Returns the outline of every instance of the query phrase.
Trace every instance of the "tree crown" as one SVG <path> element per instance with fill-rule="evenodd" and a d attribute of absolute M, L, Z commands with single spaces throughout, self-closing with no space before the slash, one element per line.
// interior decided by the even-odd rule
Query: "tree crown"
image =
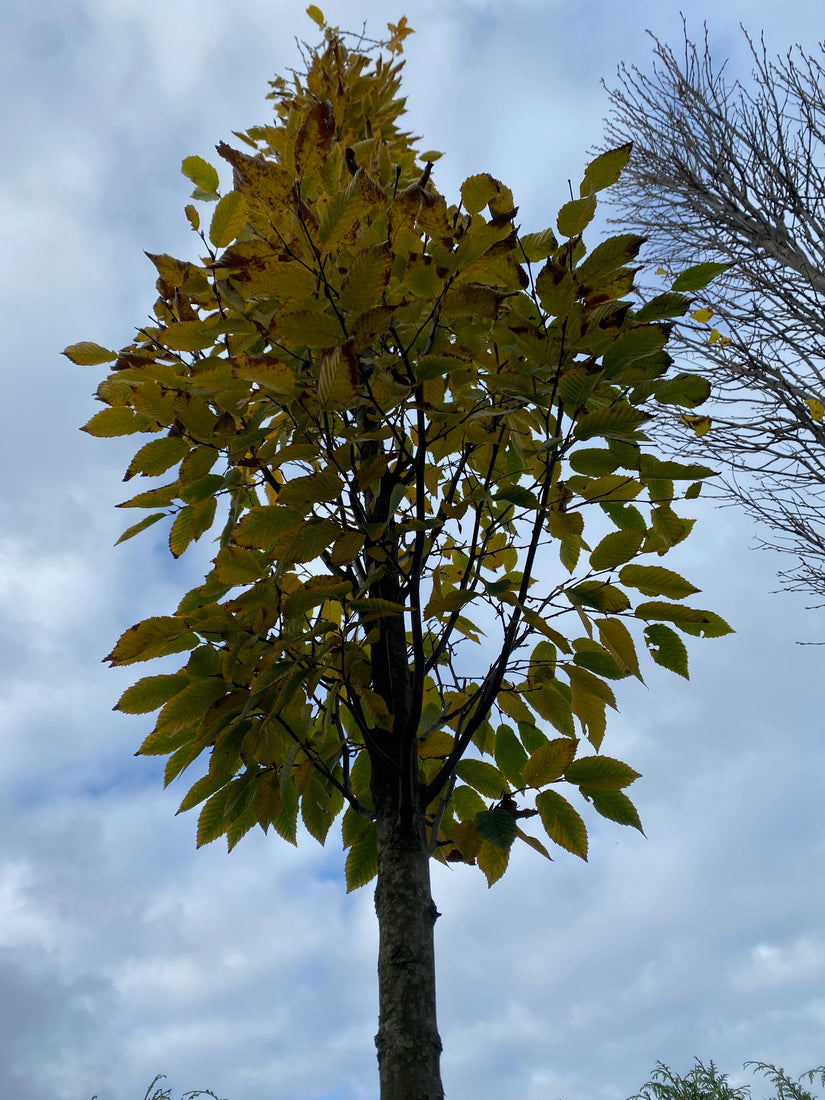
<path fill-rule="evenodd" d="M 200 805 L 198 845 L 225 834 L 230 850 L 256 823 L 295 843 L 298 817 L 322 844 L 341 811 L 348 888 L 366 883 L 376 873 L 375 772 L 380 768 L 407 784 L 427 818 L 432 854 L 443 861 L 477 862 L 491 883 L 503 873 L 516 838 L 549 857 L 545 843 L 522 828 L 522 819 L 537 815 L 549 840 L 586 859 L 587 829 L 577 810 L 554 787 L 572 784 L 605 818 L 642 828 L 625 789 L 639 773 L 600 752 L 615 681 L 642 674 L 632 628 L 638 625 L 653 661 L 687 678 L 685 635 L 719 636 L 730 630 L 720 617 L 683 602 L 698 589 L 656 561 L 687 536 L 694 521 L 678 516 L 673 503 L 698 496 L 709 468 L 657 458 L 645 429 L 663 404 L 693 409 L 708 396 L 704 379 L 670 371 L 669 324 L 691 304 L 676 288 L 639 305 L 631 300 L 640 236 L 616 235 L 587 251 L 583 238 L 602 190 L 615 182 L 630 153 L 628 144 L 596 157 L 552 229 L 522 234 L 511 189 L 485 172 L 464 180 L 458 203 L 449 203 L 432 182 L 435 153 L 417 153 L 415 139 L 401 129 L 400 54 L 408 26 L 391 24 L 388 53 L 364 51 L 331 27 L 307 57 L 306 73 L 272 83 L 275 120 L 237 134 L 244 148 L 216 146 L 232 170 L 233 188 L 222 192 L 217 169 L 195 156 L 181 166 L 196 188 L 185 213 L 202 246 L 198 261 L 150 254 L 158 273 L 154 318 L 118 353 L 84 341 L 65 350 L 75 364 L 114 364 L 96 392 L 104 406 L 83 429 L 96 437 L 147 433 L 124 477 L 168 477 L 119 505 L 148 511 L 119 541 L 170 518 L 169 549 L 175 557 L 217 526 L 214 566 L 171 614 L 151 617 L 125 631 L 107 659 L 115 666 L 186 653 L 179 671 L 144 677 L 122 695 L 117 708 L 131 714 L 160 713 L 138 752 L 166 757 L 167 785 L 203 756 L 209 767 L 184 795 L 179 812 Z"/>

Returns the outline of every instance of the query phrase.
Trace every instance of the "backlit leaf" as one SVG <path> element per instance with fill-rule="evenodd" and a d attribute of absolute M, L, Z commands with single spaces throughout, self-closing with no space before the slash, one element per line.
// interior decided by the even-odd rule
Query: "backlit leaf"
<path fill-rule="evenodd" d="M 687 293 L 702 290 L 717 276 L 728 270 L 730 264 L 715 262 L 704 262 L 686 269 L 673 281 L 671 289 L 676 292 Z"/>
<path fill-rule="evenodd" d="M 216 206 L 210 223 L 209 238 L 212 244 L 218 248 L 223 248 L 229 245 L 235 239 L 245 226 L 249 216 L 245 197 L 239 191 L 231 191 L 220 199 Z"/>
<path fill-rule="evenodd" d="M 644 831 L 636 808 L 624 792 L 619 790 L 594 790 L 587 790 L 588 796 L 597 812 L 602 816 L 619 824 L 631 826 L 637 829 L 644 835 Z"/>
<path fill-rule="evenodd" d="M 215 168 L 199 156 L 190 156 L 183 160 L 181 166 L 182 173 L 201 191 L 208 194 L 216 192 L 219 185 L 219 177 Z"/>
<path fill-rule="evenodd" d="M 580 195 L 586 196 L 611 186 L 617 182 L 632 152 L 632 141 L 621 146 L 607 151 L 599 155 L 588 164 L 580 187 Z"/>
<path fill-rule="evenodd" d="M 198 639 L 189 629 L 181 618 L 169 616 L 159 616 L 149 618 L 131 627 L 123 633 L 111 653 L 104 659 L 114 666 L 124 665 L 184 651 L 194 648 L 198 643 Z"/>
<path fill-rule="evenodd" d="M 500 799 L 507 790 L 508 786 L 506 781 L 498 769 L 488 762 L 475 759 L 464 759 L 458 765 L 456 771 L 458 777 L 481 794 L 493 799 Z"/>
<path fill-rule="evenodd" d="M 516 822 L 511 813 L 502 808 L 493 808 L 495 809 L 481 811 L 476 817 L 476 827 L 483 840 L 489 841 L 504 849 L 508 849 L 517 835 L 517 829 Z"/>
<path fill-rule="evenodd" d="M 152 712 L 162 706 L 189 683 L 189 677 L 183 673 L 143 677 L 125 691 L 114 708 L 128 714 L 140 714 Z"/>
<path fill-rule="evenodd" d="M 672 628 L 662 624 L 651 624 L 645 628 L 644 634 L 651 657 L 659 665 L 676 673 L 684 678 L 689 679 L 687 650 L 681 638 Z"/>
<path fill-rule="evenodd" d="M 487 879 L 488 888 L 501 878 L 505 872 L 509 861 L 509 848 L 504 848 L 489 840 L 484 840 L 477 857 L 477 863 Z"/>
<path fill-rule="evenodd" d="M 623 584 L 637 589 L 645 595 L 657 596 L 661 595 L 671 599 L 680 599 L 701 591 L 676 573 L 663 567 L 629 564 L 620 570 L 619 578 Z"/>
<path fill-rule="evenodd" d="M 350 847 L 345 862 L 345 875 L 348 893 L 368 883 L 377 874 L 378 868 L 377 837 L 376 829 L 373 823 L 367 830 L 364 836 Z"/>
<path fill-rule="evenodd" d="M 641 775 L 623 762 L 608 757 L 597 755 L 582 758 L 575 761 L 565 771 L 565 779 L 570 782 L 587 788 L 589 794 L 593 790 L 617 790 L 629 785 Z"/>
<path fill-rule="evenodd" d="M 563 737 L 551 740 L 537 749 L 530 757 L 523 769 L 524 782 L 529 786 L 541 787 L 559 778 L 573 761 L 579 743 L 576 738 Z"/>
<path fill-rule="evenodd" d="M 62 353 L 74 363 L 78 365 L 97 365 L 114 361 L 118 357 L 117 352 L 107 349 L 91 341 L 82 341 L 75 344 L 67 346 Z"/>
<path fill-rule="evenodd" d="M 588 844 L 586 827 L 581 817 L 569 802 L 555 791 L 545 790 L 536 795 L 536 807 L 547 835 L 556 844 L 587 862 Z"/>

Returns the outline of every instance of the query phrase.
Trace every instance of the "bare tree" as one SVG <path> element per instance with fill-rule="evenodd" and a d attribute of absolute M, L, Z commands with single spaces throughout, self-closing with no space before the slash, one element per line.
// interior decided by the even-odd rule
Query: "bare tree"
<path fill-rule="evenodd" d="M 607 145 L 634 141 L 633 156 L 612 198 L 621 208 L 620 222 L 647 235 L 649 252 L 667 272 L 697 258 L 729 265 L 678 329 L 676 344 L 691 356 L 691 370 L 704 374 L 713 385 L 712 428 L 695 441 L 722 469 L 726 492 L 759 521 L 764 544 L 788 552 L 797 562 L 780 575 L 787 587 L 825 597 L 825 151 L 825 42 L 813 57 L 798 45 L 772 61 L 761 39 L 757 45 L 742 28 L 754 62 L 749 84 L 727 78 L 726 64 L 716 65 L 709 49 L 707 30 L 699 47 L 686 35 L 681 59 L 654 36 L 654 60 L 650 73 L 622 65 L 610 94 Z M 708 427 L 696 418 L 698 433 Z"/>

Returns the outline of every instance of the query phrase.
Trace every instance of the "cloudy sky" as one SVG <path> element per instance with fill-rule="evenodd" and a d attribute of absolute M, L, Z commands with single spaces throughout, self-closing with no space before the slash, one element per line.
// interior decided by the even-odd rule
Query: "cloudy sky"
<path fill-rule="evenodd" d="M 140 1100 L 154 1074 L 165 1073 L 175 1093 L 207 1086 L 228 1100 L 368 1100 L 375 1097 L 376 931 L 369 889 L 345 896 L 339 845 L 298 847 L 253 832 L 229 857 L 220 843 L 195 852 L 193 816 L 173 817 L 181 792 L 161 790 L 156 763 L 132 757 L 148 723 L 110 711 L 133 671 L 109 671 L 100 662 L 125 626 L 170 609 L 203 572 L 208 545 L 177 562 L 149 535 L 112 549 L 124 523 L 115 510 L 132 441 L 99 441 L 76 431 L 91 415 L 100 368 L 73 367 L 58 351 L 80 339 L 121 347 L 152 306 L 154 273 L 142 250 L 189 255 L 193 245 L 182 211 L 190 190 L 179 163 L 267 116 L 266 80 L 298 61 L 293 35 L 315 38 L 302 3 L 283 0 L 44 0 L 30 5 L 5 4 L 0 53 L 3 169 L 0 180 L 3 401 L 0 579 L 0 1097 L 40 1100 Z M 642 685 L 620 683 L 620 710 L 604 746 L 645 774 L 633 789 L 648 836 L 594 820 L 588 866 L 560 851 L 552 866 L 525 849 L 493 891 L 473 868 L 435 869 L 443 1071 L 448 1100 L 621 1100 L 641 1086 L 658 1058 L 685 1072 L 695 1056 L 714 1060 L 740 1082 L 746 1058 L 779 1062 L 795 1074 L 825 1061 L 825 753 L 822 742 L 822 651 L 825 623 L 803 598 L 775 593 L 777 559 L 751 548 L 758 533 L 736 511 L 703 506 L 695 534 L 672 560 L 739 633 L 691 645 L 691 683 L 654 668 Z M 447 156 L 437 165 L 437 184 L 450 197 L 469 174 L 488 170 L 514 187 L 526 229 L 547 227 L 600 137 L 606 102 L 600 84 L 622 61 L 649 64 L 648 28 L 676 46 L 682 33 L 677 2 L 414 0 L 394 11 L 373 0 L 322 3 L 329 22 L 378 33 L 405 10 L 417 34 L 408 40 L 406 82 L 412 128 Z M 811 0 L 691 4 L 690 28 L 708 18 L 713 54 L 743 64 L 740 20 L 779 51 L 797 40 L 813 51 L 822 23 Z"/>

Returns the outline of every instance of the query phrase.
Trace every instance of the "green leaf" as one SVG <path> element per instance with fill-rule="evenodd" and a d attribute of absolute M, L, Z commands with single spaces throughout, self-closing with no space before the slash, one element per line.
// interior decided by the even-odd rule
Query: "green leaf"
<path fill-rule="evenodd" d="M 476 214 L 481 212 L 498 193 L 501 184 L 487 173 L 482 173 L 467 178 L 462 184 L 460 190 L 463 205 L 468 214 Z"/>
<path fill-rule="evenodd" d="M 536 797 L 536 807 L 547 835 L 556 844 L 587 862 L 588 844 L 586 827 L 581 817 L 569 802 L 554 791 L 547 790 L 539 793 Z"/>
<path fill-rule="evenodd" d="M 627 610 L 630 606 L 630 602 L 626 594 L 616 587 L 604 581 L 594 580 L 587 580 L 566 591 L 568 598 L 576 606 L 587 606 L 603 612 L 611 614 Z"/>
<path fill-rule="evenodd" d="M 613 618 L 599 619 L 598 626 L 601 643 L 608 650 L 620 669 L 635 676 L 643 682 L 639 667 L 637 654 L 631 634 L 625 625 L 621 620 Z"/>
<path fill-rule="evenodd" d="M 486 808 L 485 804 L 479 793 L 470 786 L 459 785 L 454 788 L 451 804 L 456 817 L 461 821 L 474 821 L 477 814 Z M 500 794 L 492 797 L 500 797 Z"/>
<path fill-rule="evenodd" d="M 512 786 L 517 789 L 523 785 L 524 780 L 522 769 L 528 758 L 525 750 L 518 737 L 509 725 L 501 724 L 496 731 L 494 757 L 499 770 Z"/>
<path fill-rule="evenodd" d="M 224 248 L 236 239 L 247 223 L 249 215 L 246 199 L 239 191 L 231 191 L 220 199 L 216 206 L 211 219 L 209 231 L 209 239 L 216 248 Z"/>
<path fill-rule="evenodd" d="M 62 353 L 74 363 L 78 365 L 97 365 L 114 361 L 118 356 L 117 352 L 107 349 L 93 342 L 83 341 L 66 347 Z"/>
<path fill-rule="evenodd" d="M 548 741 L 534 752 L 524 766 L 523 773 L 525 784 L 532 787 L 542 787 L 558 779 L 565 771 L 574 759 L 578 745 L 578 739 L 563 737 Z"/>
<path fill-rule="evenodd" d="M 613 185 L 617 182 L 630 157 L 632 149 L 632 141 L 621 146 L 607 151 L 601 154 L 588 164 L 580 188 L 580 195 L 584 197 Z"/>
<path fill-rule="evenodd" d="M 619 457 L 610 450 L 594 448 L 581 448 L 569 454 L 568 461 L 571 468 L 576 472 L 584 475 L 598 477 L 613 473 L 621 464 Z"/>
<path fill-rule="evenodd" d="M 707 379 L 693 374 L 680 374 L 667 380 L 655 389 L 655 398 L 661 404 L 670 404 L 688 408 L 693 408 L 705 402 L 711 394 L 711 384 Z"/>
<path fill-rule="evenodd" d="M 595 197 L 588 194 L 587 196 L 569 201 L 562 206 L 557 216 L 557 227 L 562 236 L 569 238 L 575 237 L 583 231 L 592 220 L 595 214 L 597 204 Z"/>
<path fill-rule="evenodd" d="M 687 649 L 678 634 L 671 628 L 662 624 L 652 624 L 645 628 L 644 634 L 649 651 L 655 663 L 689 680 Z"/>
<path fill-rule="evenodd" d="M 713 279 L 727 270 L 732 265 L 718 262 L 704 262 L 686 269 L 673 281 L 671 289 L 676 292 L 688 293 L 704 289 Z"/>
<path fill-rule="evenodd" d="M 190 441 L 179 436 L 168 435 L 162 438 L 153 439 L 138 450 L 131 462 L 124 477 L 124 481 L 129 480 L 137 474 L 148 476 L 156 476 L 161 474 L 181 460 L 192 449 Z"/>
<path fill-rule="evenodd" d="M 158 616 L 149 618 L 131 627 L 123 633 L 112 651 L 104 660 L 115 666 L 130 664 L 193 649 L 198 643 L 198 639 L 188 628 L 182 618 L 167 616 Z"/>
<path fill-rule="evenodd" d="M 478 832 L 483 839 L 491 842 L 504 849 L 509 849 L 517 834 L 517 827 L 515 819 L 510 812 L 502 808 L 496 808 L 489 810 L 485 809 L 477 814 L 475 821 Z"/>
<path fill-rule="evenodd" d="M 683 632 L 693 636 L 700 636 L 708 638 L 721 637 L 734 632 L 733 628 L 720 616 L 713 612 L 703 610 L 703 620 L 699 623 L 691 623 L 677 624 Z"/>
<path fill-rule="evenodd" d="M 181 166 L 182 174 L 192 182 L 201 191 L 207 194 L 211 194 L 217 191 L 219 184 L 219 177 L 215 168 L 202 158 L 198 156 L 191 156 L 183 159 Z"/>
<path fill-rule="evenodd" d="M 377 833 L 373 823 L 361 839 L 354 843 L 348 851 L 345 864 L 345 876 L 348 893 L 368 883 L 378 872 Z"/>
<path fill-rule="evenodd" d="M 175 558 L 180 557 L 191 543 L 198 540 L 212 525 L 216 513 L 217 501 L 213 496 L 205 500 L 183 507 L 173 522 L 169 536 L 169 545 L 170 551 Z"/>
<path fill-rule="evenodd" d="M 157 512 L 147 516 L 137 523 L 127 528 L 116 541 L 115 546 L 131 538 L 166 517 L 168 513 L 162 512 Z"/>
<path fill-rule="evenodd" d="M 612 569 L 634 557 L 638 552 L 642 544 L 644 536 L 641 532 L 620 530 L 606 535 L 598 544 L 590 556 L 590 564 L 594 570 Z"/>
<path fill-rule="evenodd" d="M 176 694 L 189 684 L 190 678 L 185 673 L 172 674 L 143 677 L 125 691 L 114 708 L 128 714 L 141 714 L 153 711 L 164 705 Z"/>
<path fill-rule="evenodd" d="M 198 722 L 211 706 L 226 695 L 228 687 L 222 677 L 213 676 L 192 681 L 171 697 L 158 716 L 156 728 L 162 730 L 182 728 Z"/>
<path fill-rule="evenodd" d="M 620 570 L 619 578 L 622 584 L 635 588 L 645 595 L 657 596 L 661 595 L 671 599 L 681 599 L 701 591 L 678 574 L 663 567 L 629 564 Z"/>
<path fill-rule="evenodd" d="M 498 800 L 508 791 L 508 784 L 504 777 L 498 769 L 488 762 L 475 759 L 464 759 L 457 766 L 456 773 L 460 779 L 486 797 Z"/>
<path fill-rule="evenodd" d="M 505 872 L 509 861 L 509 848 L 504 848 L 488 840 L 484 840 L 477 857 L 477 863 L 487 879 L 488 888 L 501 878 Z"/>
<path fill-rule="evenodd" d="M 672 622 L 679 627 L 694 624 L 705 624 L 708 612 L 678 604 L 672 604 L 662 601 L 648 601 L 638 605 L 634 612 L 639 619 Z"/>
<path fill-rule="evenodd" d="M 611 653 L 598 643 L 588 637 L 574 640 L 575 653 L 574 658 L 574 664 L 594 673 L 598 676 L 616 680 L 624 678 L 627 674 L 621 666 L 616 662 Z"/>
<path fill-rule="evenodd" d="M 519 237 L 518 247 L 526 260 L 530 262 L 540 262 L 558 250 L 558 242 L 552 230 L 548 228 L 539 232 L 524 235 Z"/>
<path fill-rule="evenodd" d="M 573 762 L 565 771 L 565 780 L 586 788 L 588 794 L 595 790 L 617 790 L 629 785 L 639 778 L 640 774 L 621 761 L 608 757 L 597 755 L 582 758 Z"/>
<path fill-rule="evenodd" d="M 649 418 L 649 414 L 638 408 L 625 404 L 617 404 L 612 406 L 584 414 L 576 420 L 574 434 L 577 439 L 584 440 L 596 437 L 620 440 L 636 440 L 638 436 L 638 429 Z"/>
<path fill-rule="evenodd" d="M 210 797 L 201 810 L 198 821 L 197 830 L 197 847 L 199 848 L 213 841 L 225 833 L 230 823 L 224 813 L 224 808 L 231 793 L 231 789 L 228 785 L 223 787 Z"/>
<path fill-rule="evenodd" d="M 106 408 L 97 413 L 80 429 L 94 437 L 107 438 L 131 434 L 141 430 L 146 422 L 140 417 L 135 415 L 131 408 L 124 406 Z"/>
<path fill-rule="evenodd" d="M 645 836 L 637 810 L 628 797 L 621 790 L 588 790 L 587 794 L 597 812 L 603 817 L 623 825 L 633 826 Z"/>

